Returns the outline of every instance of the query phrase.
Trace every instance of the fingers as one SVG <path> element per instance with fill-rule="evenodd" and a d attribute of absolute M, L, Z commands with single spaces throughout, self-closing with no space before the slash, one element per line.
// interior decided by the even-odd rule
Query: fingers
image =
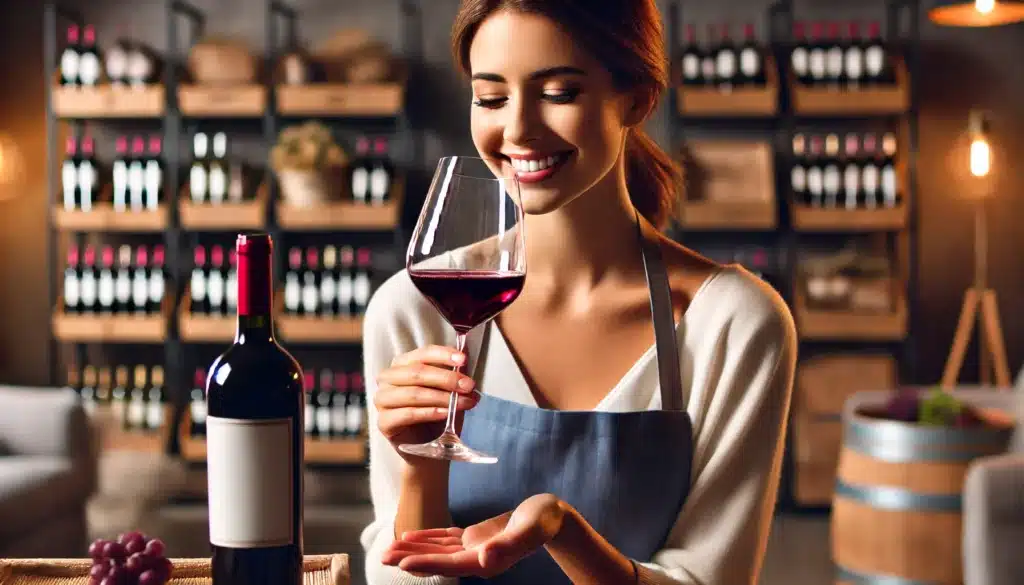
<path fill-rule="evenodd" d="M 437 345 L 430 345 L 418 348 L 394 358 L 392 362 L 392 367 L 399 367 L 419 363 L 423 363 L 451 367 L 460 366 L 465 363 L 465 355 L 453 348 Z"/>
<path fill-rule="evenodd" d="M 464 394 L 470 393 L 475 386 L 474 381 L 469 377 L 459 372 L 423 363 L 415 363 L 401 366 L 395 366 L 381 371 L 377 377 L 378 386 L 382 387 L 388 385 L 397 387 L 408 386 L 420 386 Z"/>
<path fill-rule="evenodd" d="M 478 553 L 474 550 L 462 550 L 448 554 L 423 554 L 411 555 L 401 560 L 398 565 L 402 569 L 409 572 L 414 572 L 452 577 L 459 577 L 479 574 L 481 569 L 478 562 Z"/>
<path fill-rule="evenodd" d="M 447 527 L 445 528 L 435 528 L 410 531 L 404 532 L 401 536 L 402 541 L 412 542 L 415 541 L 424 542 L 432 539 L 450 537 L 460 538 L 464 529 L 457 527 Z"/>
<path fill-rule="evenodd" d="M 447 419 L 447 409 L 440 407 L 411 407 L 404 408 L 381 410 L 378 415 L 378 427 L 384 436 L 389 438 L 393 437 L 407 427 L 425 423 L 442 422 Z"/>
<path fill-rule="evenodd" d="M 395 387 L 388 385 L 382 387 L 374 397 L 374 405 L 380 410 L 413 407 L 442 407 L 447 408 L 452 393 L 446 391 L 417 386 L 409 386 Z M 459 396 L 457 400 L 457 407 L 467 409 L 479 402 L 479 397 L 475 394 L 468 396 Z"/>

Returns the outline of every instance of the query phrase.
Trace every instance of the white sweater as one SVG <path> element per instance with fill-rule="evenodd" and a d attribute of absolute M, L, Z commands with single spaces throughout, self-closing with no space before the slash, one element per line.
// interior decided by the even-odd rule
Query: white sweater
<path fill-rule="evenodd" d="M 789 310 L 772 287 L 738 266 L 726 266 L 704 284 L 692 300 L 676 329 L 686 407 L 692 420 L 694 452 L 689 496 L 662 550 L 648 563 L 640 564 L 640 583 L 664 585 L 755 585 L 761 567 L 777 493 L 796 358 L 796 333 Z M 368 584 L 456 585 L 457 580 L 438 577 L 416 577 L 380 562 L 382 553 L 393 540 L 403 461 L 378 430 L 372 401 L 377 373 L 388 367 L 395 356 L 430 343 L 454 346 L 454 332 L 422 296 L 404 270 L 388 279 L 371 299 L 364 321 L 364 362 L 369 402 L 370 444 L 370 485 L 375 519 L 362 533 Z M 491 328 L 483 371 L 473 372 L 480 391 L 509 400 L 536 406 L 534 398 L 498 328 Z M 661 402 L 655 348 L 651 347 L 597 406 L 598 411 L 631 411 L 661 409 Z M 487 384 L 487 379 L 501 380 L 502 384 Z"/>

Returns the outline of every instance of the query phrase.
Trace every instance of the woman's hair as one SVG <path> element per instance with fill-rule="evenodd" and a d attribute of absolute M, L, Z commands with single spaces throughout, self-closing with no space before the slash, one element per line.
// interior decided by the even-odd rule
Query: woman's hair
<path fill-rule="evenodd" d="M 490 15 L 501 10 L 542 15 L 553 21 L 589 52 L 597 58 L 610 73 L 616 90 L 636 92 L 650 103 L 652 109 L 661 93 L 669 85 L 660 14 L 654 0 L 462 0 L 452 31 L 452 50 L 458 66 L 466 73 L 470 73 L 469 48 L 479 26 Z M 638 126 L 629 130 L 625 148 L 627 183 L 632 203 L 645 218 L 659 228 L 664 226 L 675 204 L 679 172 L 673 160 Z"/>

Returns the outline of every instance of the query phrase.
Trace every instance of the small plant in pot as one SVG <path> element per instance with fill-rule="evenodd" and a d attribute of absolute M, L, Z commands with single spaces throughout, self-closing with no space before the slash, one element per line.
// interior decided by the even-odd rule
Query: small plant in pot
<path fill-rule="evenodd" d="M 917 424 L 924 426 L 960 428 L 969 428 L 987 425 L 984 417 L 980 415 L 976 408 L 937 387 L 926 391 L 904 388 L 896 391 L 881 410 L 864 414 L 877 418 Z"/>
<path fill-rule="evenodd" d="M 319 122 L 311 121 L 301 125 L 288 127 L 280 133 L 277 142 L 271 150 L 270 163 L 277 177 L 283 198 L 288 205 L 299 207 L 312 207 L 341 197 L 344 186 L 344 176 L 348 158 L 343 150 L 335 141 L 329 129 Z"/>

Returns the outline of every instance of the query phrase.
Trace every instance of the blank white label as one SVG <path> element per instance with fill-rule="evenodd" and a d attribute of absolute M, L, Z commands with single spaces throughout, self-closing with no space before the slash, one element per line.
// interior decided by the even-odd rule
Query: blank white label
<path fill-rule="evenodd" d="M 234 548 L 253 548 L 282 546 L 294 544 L 293 479 L 297 462 L 293 461 L 292 419 L 242 420 L 210 416 L 206 419 L 210 543 L 218 546 Z"/>

